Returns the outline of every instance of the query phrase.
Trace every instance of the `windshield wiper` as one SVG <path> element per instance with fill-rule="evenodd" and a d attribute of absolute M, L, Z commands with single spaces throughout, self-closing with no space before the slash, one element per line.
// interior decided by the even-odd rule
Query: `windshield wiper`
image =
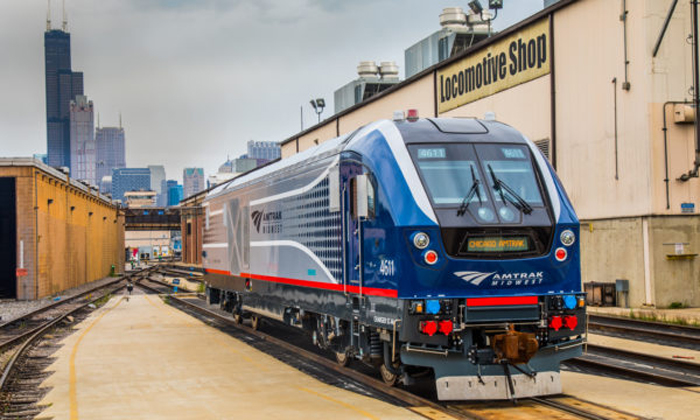
<path fill-rule="evenodd" d="M 474 167 L 470 165 L 472 180 L 472 185 L 470 189 L 463 199 L 457 212 L 457 216 L 461 216 L 465 214 L 468 207 L 474 195 L 477 195 L 480 205 L 482 204 L 482 200 L 481 195 L 479 190 L 480 184 L 479 179 L 475 176 Z"/>
<path fill-rule="evenodd" d="M 499 192 L 501 198 L 504 203 L 507 201 L 524 213 L 529 215 L 533 209 L 528 203 L 503 181 L 496 176 L 490 164 L 487 167 L 494 183 L 493 188 Z"/>

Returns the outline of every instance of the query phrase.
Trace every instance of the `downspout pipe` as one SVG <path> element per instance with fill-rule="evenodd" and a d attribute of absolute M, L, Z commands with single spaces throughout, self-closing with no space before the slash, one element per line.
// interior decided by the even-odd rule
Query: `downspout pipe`
<path fill-rule="evenodd" d="M 666 110 L 668 105 L 685 104 L 690 104 L 693 102 L 683 101 L 668 101 L 663 104 L 663 128 L 662 128 L 664 139 L 664 152 L 665 174 L 665 180 L 664 178 L 666 193 L 666 210 L 670 209 L 669 181 L 669 171 L 668 156 L 667 125 Z"/>
<path fill-rule="evenodd" d="M 696 142 L 695 149 L 695 156 L 694 167 L 686 173 L 682 174 L 677 180 L 685 182 L 692 178 L 698 178 L 698 172 L 700 168 L 700 82 L 698 50 L 698 0 L 691 0 L 692 11 L 693 37 L 692 49 L 693 47 L 693 77 L 694 81 L 693 86 L 693 100 L 695 108 L 695 138 Z"/>

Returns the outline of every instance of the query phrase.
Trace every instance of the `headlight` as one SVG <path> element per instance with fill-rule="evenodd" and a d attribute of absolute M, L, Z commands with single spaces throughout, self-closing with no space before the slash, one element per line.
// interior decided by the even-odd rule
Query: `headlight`
<path fill-rule="evenodd" d="M 425 233 L 421 232 L 419 232 L 413 235 L 413 243 L 416 248 L 420 249 L 424 249 L 429 245 L 430 241 L 429 236 Z"/>
<path fill-rule="evenodd" d="M 575 235 L 572 231 L 567 229 L 562 232 L 560 236 L 560 239 L 563 245 L 567 246 L 571 246 L 575 241 L 576 239 Z"/>

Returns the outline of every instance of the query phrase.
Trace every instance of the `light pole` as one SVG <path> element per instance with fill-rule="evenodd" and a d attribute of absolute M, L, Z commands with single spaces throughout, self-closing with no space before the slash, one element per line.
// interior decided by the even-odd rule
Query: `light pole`
<path fill-rule="evenodd" d="M 318 117 L 318 123 L 320 123 L 320 116 L 323 111 L 325 107 L 325 100 L 322 98 L 316 98 L 318 99 L 314 99 L 310 100 L 310 103 L 316 113 Z"/>
<path fill-rule="evenodd" d="M 479 15 L 481 21 L 488 23 L 489 29 L 489 36 L 491 36 L 491 23 L 498 15 L 498 10 L 503 7 L 503 0 L 488 0 L 488 8 L 495 11 L 495 16 L 488 16 L 488 19 L 485 19 L 483 14 L 484 10 L 479 0 L 473 0 L 468 3 L 470 8 L 474 14 Z"/>

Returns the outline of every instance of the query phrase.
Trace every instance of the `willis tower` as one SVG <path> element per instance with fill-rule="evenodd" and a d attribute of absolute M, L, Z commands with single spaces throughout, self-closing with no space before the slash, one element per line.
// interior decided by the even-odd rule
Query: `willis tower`
<path fill-rule="evenodd" d="M 70 35 L 66 30 L 67 23 L 65 15 L 65 5 L 63 11 L 62 29 L 52 29 L 50 17 L 50 1 L 49 3 L 46 31 L 44 35 L 45 57 L 45 75 L 47 122 L 47 155 L 48 165 L 58 167 L 63 166 L 70 167 L 70 101 L 79 95 L 83 95 L 83 73 L 71 71 Z"/>

